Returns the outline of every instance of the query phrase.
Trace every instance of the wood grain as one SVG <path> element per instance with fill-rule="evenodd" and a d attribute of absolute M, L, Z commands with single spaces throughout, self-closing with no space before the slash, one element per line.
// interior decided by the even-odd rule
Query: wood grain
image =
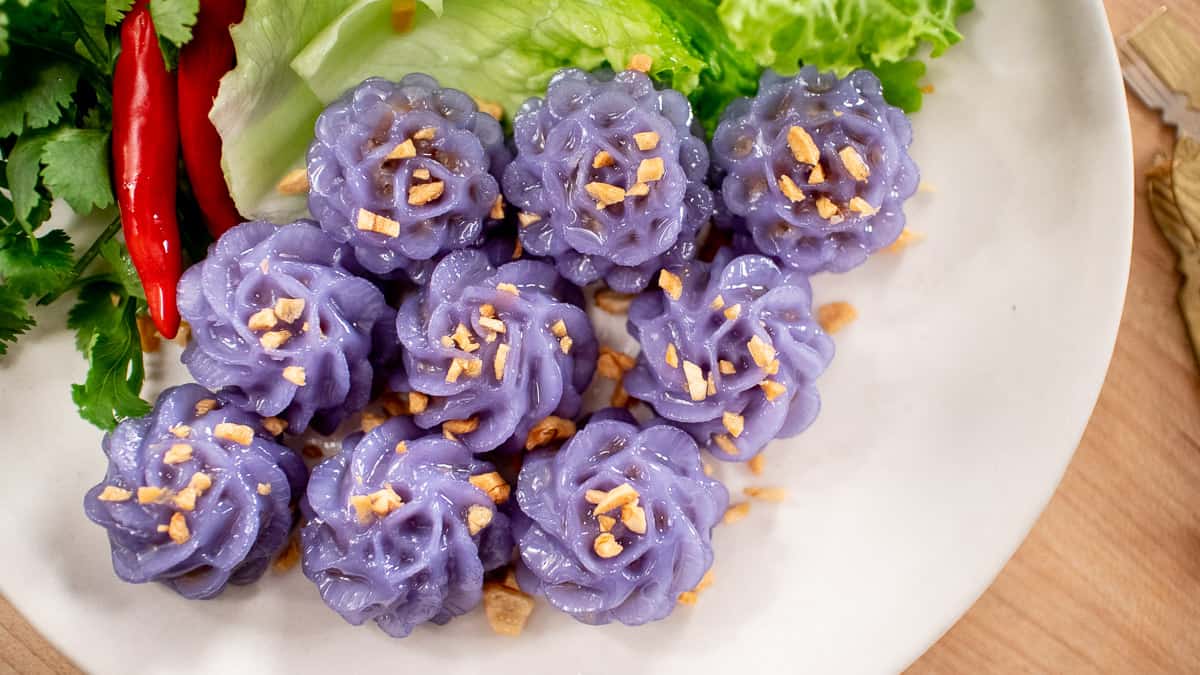
<path fill-rule="evenodd" d="M 1141 103 L 1131 102 L 1138 194 L 1135 217 L 1134 252 L 1129 290 L 1112 366 L 1091 422 L 1059 490 L 1032 533 L 989 590 L 964 617 L 910 669 L 910 673 L 1121 672 L 1200 672 L 1200 380 L 1175 302 L 1180 279 L 1174 268 L 1174 255 L 1149 218 L 1141 178 L 1156 153 L 1169 149 L 1173 135 Z M 0 598 L 0 674 L 79 672 Z M 1200 37 L 1200 4 L 1195 0 L 1106 0 L 1114 31 L 1121 35 L 1159 6 L 1166 4 Z"/>

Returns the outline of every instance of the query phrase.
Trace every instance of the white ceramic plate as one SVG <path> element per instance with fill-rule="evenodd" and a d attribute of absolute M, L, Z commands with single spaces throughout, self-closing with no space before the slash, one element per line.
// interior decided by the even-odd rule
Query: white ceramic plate
<path fill-rule="evenodd" d="M 298 570 L 230 591 L 216 601 L 189 602 L 156 585 L 128 586 L 112 576 L 104 532 L 83 518 L 83 492 L 104 474 L 98 433 L 75 416 L 67 387 L 84 371 L 67 331 L 39 329 L 0 366 L 0 416 L 6 465 L 0 476 L 0 518 L 6 543 L 0 558 L 0 590 L 78 665 L 97 673 L 367 672 L 382 667 L 405 672 L 655 672 L 881 672 L 902 669 L 947 629 L 987 586 L 1026 534 L 1060 480 L 1094 405 L 1113 346 L 1126 285 L 1131 237 L 1131 147 L 1124 96 L 1100 0 L 1007 0 L 984 3 L 962 23 L 967 39 L 930 68 L 937 90 L 917 117 L 915 155 L 935 193 L 917 195 L 909 207 L 910 223 L 929 239 L 900 256 L 881 256 L 845 277 L 817 279 L 818 301 L 847 300 L 857 305 L 862 319 L 837 337 L 838 356 L 822 383 L 824 414 L 804 436 L 768 449 L 766 482 L 788 486 L 793 497 L 784 505 L 755 505 L 749 519 L 717 531 L 716 583 L 694 608 L 683 608 L 667 621 L 640 628 L 583 626 L 540 604 L 520 639 L 493 637 L 480 612 L 394 642 L 369 625 L 354 629 L 326 608 Z M 153 362 L 160 386 L 183 378 L 167 353 Z M 748 472 L 735 466 L 724 473 L 737 488 Z M 62 326 L 60 317 L 45 317 L 43 325 Z"/>

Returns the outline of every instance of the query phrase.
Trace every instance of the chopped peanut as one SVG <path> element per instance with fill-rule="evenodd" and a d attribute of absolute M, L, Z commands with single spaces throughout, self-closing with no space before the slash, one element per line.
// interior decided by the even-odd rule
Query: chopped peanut
<path fill-rule="evenodd" d="M 784 488 L 778 487 L 752 487 L 743 488 L 743 493 L 749 497 L 765 501 L 778 503 L 786 500 L 787 496 L 787 492 Z"/>
<path fill-rule="evenodd" d="M 285 572 L 295 567 L 301 558 L 301 554 L 298 535 L 290 537 L 287 545 L 281 553 L 276 557 L 271 566 L 274 571 L 280 573 Z"/>
<path fill-rule="evenodd" d="M 418 184 L 410 187 L 407 200 L 409 204 L 417 206 L 424 205 L 442 196 L 445 187 L 443 181 L 433 181 L 433 182 Z"/>
<path fill-rule="evenodd" d="M 593 515 L 605 514 L 621 507 L 627 504 L 634 503 L 638 499 L 639 495 L 635 488 L 629 483 L 624 483 L 606 492 L 604 497 L 595 507 L 593 511 Z"/>
<path fill-rule="evenodd" d="M 483 603 L 485 614 L 493 631 L 500 635 L 515 637 L 521 634 L 534 607 L 533 598 L 516 588 L 493 582 L 486 582 L 483 587 Z"/>
<path fill-rule="evenodd" d="M 306 194 L 309 190 L 309 182 L 306 168 L 299 168 L 288 172 L 277 184 L 276 189 L 278 193 L 285 195 L 297 195 Z"/>
<path fill-rule="evenodd" d="M 459 358 L 453 358 L 445 376 L 445 382 L 450 383 L 456 383 L 465 370 L 465 363 L 463 359 Z"/>
<path fill-rule="evenodd" d="M 297 386 L 306 386 L 306 372 L 304 368 L 300 366 L 289 366 L 284 368 L 282 375 L 285 380 Z"/>
<path fill-rule="evenodd" d="M 645 158 L 639 163 L 636 180 L 639 183 L 647 183 L 661 180 L 665 173 L 665 168 L 664 161 L 662 157 Z"/>
<path fill-rule="evenodd" d="M 367 411 L 362 413 L 360 423 L 360 428 L 363 433 L 368 433 L 381 426 L 388 420 L 386 416 L 377 412 Z"/>
<path fill-rule="evenodd" d="M 277 314 L 270 308 L 264 308 L 251 315 L 247 322 L 247 326 L 250 330 L 255 332 L 269 330 L 277 325 Z"/>
<path fill-rule="evenodd" d="M 610 516 L 604 515 L 599 515 L 597 518 L 600 532 L 610 532 L 616 523 L 616 519 Z"/>
<path fill-rule="evenodd" d="M 712 370 L 708 372 L 706 379 L 706 394 L 709 396 L 715 396 L 717 392 Z"/>
<path fill-rule="evenodd" d="M 576 424 L 571 420 L 551 415 L 538 422 L 530 429 L 525 442 L 525 450 L 531 450 L 558 441 L 568 439 L 576 433 Z"/>
<path fill-rule="evenodd" d="M 677 275 L 665 269 L 660 272 L 658 284 L 673 300 L 679 300 L 682 293 L 682 281 Z"/>
<path fill-rule="evenodd" d="M 724 307 L 725 303 L 724 299 L 722 295 L 718 294 L 712 301 L 710 304 L 710 308 L 714 310 L 718 310 Z"/>
<path fill-rule="evenodd" d="M 870 170 L 860 154 L 852 146 L 845 146 L 839 152 L 839 156 L 847 170 L 856 181 L 861 182 L 866 181 L 870 175 Z"/>
<path fill-rule="evenodd" d="M 199 496 L 198 491 L 191 487 L 186 487 L 173 497 L 173 502 L 176 507 L 182 511 L 194 511 L 196 500 Z"/>
<path fill-rule="evenodd" d="M 693 606 L 697 604 L 699 595 L 694 591 L 685 591 L 680 593 L 677 599 L 679 604 L 687 606 Z"/>
<path fill-rule="evenodd" d="M 741 452 L 730 437 L 724 434 L 717 434 L 712 437 L 714 442 L 722 452 L 731 456 L 737 456 Z"/>
<path fill-rule="evenodd" d="M 494 374 L 497 381 L 502 381 L 504 376 L 508 355 L 510 351 L 510 345 L 506 343 L 501 343 L 497 348 L 493 365 L 494 369 Z"/>
<path fill-rule="evenodd" d="M 166 533 L 169 529 L 168 525 L 164 524 L 160 524 L 156 526 L 156 531 L 160 533 Z"/>
<path fill-rule="evenodd" d="M 172 516 L 169 522 L 168 529 L 168 535 L 173 542 L 181 545 L 187 543 L 190 539 L 190 534 L 185 516 L 182 513 L 176 512 Z"/>
<path fill-rule="evenodd" d="M 272 492 L 272 488 L 271 484 L 267 483 L 258 483 L 256 487 L 257 493 L 262 496 L 269 496 Z"/>
<path fill-rule="evenodd" d="M 193 474 L 189 481 L 188 488 L 194 489 L 198 494 L 202 494 L 212 486 L 212 478 L 207 474 L 202 472 L 198 472 Z"/>
<path fill-rule="evenodd" d="M 408 393 L 408 405 L 410 413 L 415 415 L 425 411 L 427 407 L 429 399 L 427 395 L 420 392 L 413 391 Z"/>
<path fill-rule="evenodd" d="M 812 136 L 804 128 L 797 126 L 790 126 L 787 135 L 787 143 L 796 161 L 811 165 L 818 165 L 820 157 L 820 152 Z"/>
<path fill-rule="evenodd" d="M 142 486 L 137 489 L 137 500 L 139 504 L 161 503 L 169 497 L 170 491 L 165 488 L 152 486 Z"/>
<path fill-rule="evenodd" d="M 521 258 L 523 251 L 523 246 L 519 237 L 515 239 L 514 244 L 513 252 L 510 258 L 514 260 Z"/>
<path fill-rule="evenodd" d="M 594 181 L 587 183 L 584 187 L 588 194 L 597 200 L 597 208 L 605 208 L 608 206 L 622 202 L 625 197 L 625 191 L 620 187 L 601 182 Z"/>
<path fill-rule="evenodd" d="M 128 490 L 109 485 L 105 487 L 97 497 L 98 501 L 111 502 L 124 502 L 131 499 L 132 493 Z"/>
<path fill-rule="evenodd" d="M 471 433 L 478 429 L 479 424 L 479 420 L 475 415 L 466 419 L 448 420 L 443 423 L 443 429 L 457 435 L 466 434 Z"/>
<path fill-rule="evenodd" d="M 413 134 L 412 138 L 415 140 L 435 140 L 437 131 L 434 127 L 424 127 Z"/>
<path fill-rule="evenodd" d="M 878 211 L 878 209 L 874 207 L 867 201 L 861 197 L 855 196 L 849 201 L 848 206 L 850 210 L 863 215 L 868 216 L 875 215 Z"/>
<path fill-rule="evenodd" d="M 595 489 L 590 489 L 585 492 L 584 498 L 587 502 L 594 505 L 600 504 L 605 499 L 609 492 Z"/>
<path fill-rule="evenodd" d="M 518 215 L 518 221 L 522 227 L 526 227 L 537 222 L 543 219 L 540 215 L 528 212 L 520 212 Z"/>
<path fill-rule="evenodd" d="M 402 440 L 396 443 L 395 450 L 396 454 L 404 454 L 408 451 L 406 442 Z"/>
<path fill-rule="evenodd" d="M 386 156 L 384 160 L 397 160 L 411 158 L 416 156 L 415 146 L 412 139 L 406 139 L 394 147 Z"/>
<path fill-rule="evenodd" d="M 884 249 L 890 253 L 898 253 L 910 246 L 924 240 L 924 235 L 912 230 L 909 228 L 904 228 L 898 237 L 892 244 Z"/>
<path fill-rule="evenodd" d="M 282 347 L 285 343 L 289 341 L 291 337 L 290 331 L 285 330 L 269 331 L 260 337 L 260 342 L 263 347 L 268 350 L 276 350 Z"/>
<path fill-rule="evenodd" d="M 281 298 L 276 301 L 273 311 L 276 316 L 281 320 L 289 323 L 295 321 L 301 317 L 305 308 L 306 304 L 305 300 L 301 298 Z"/>
<path fill-rule="evenodd" d="M 635 364 L 635 358 L 629 355 L 611 348 L 606 345 L 602 345 L 599 350 L 601 357 L 607 356 L 611 358 L 619 371 L 627 371 L 633 368 Z"/>
<path fill-rule="evenodd" d="M 597 306 L 606 312 L 616 315 L 626 314 L 634 296 L 631 294 L 622 294 L 607 288 L 596 291 L 594 298 Z"/>
<path fill-rule="evenodd" d="M 823 167 L 818 162 L 813 168 L 810 173 L 807 181 L 809 185 L 818 185 L 825 182 L 826 180 Z"/>
<path fill-rule="evenodd" d="M 649 187 L 648 183 L 642 182 L 637 182 L 626 191 L 626 196 L 632 197 L 645 196 L 649 194 Z"/>
<path fill-rule="evenodd" d="M 623 546 L 617 542 L 614 536 L 611 532 L 603 532 L 598 535 L 594 541 L 593 546 L 594 551 L 599 557 L 607 559 L 619 555 L 623 549 Z"/>
<path fill-rule="evenodd" d="M 647 524 L 644 509 L 635 503 L 631 503 L 622 506 L 620 511 L 621 521 L 629 530 L 637 534 L 645 534 L 647 530 Z"/>
<path fill-rule="evenodd" d="M 628 65 L 628 69 L 648 73 L 653 64 L 653 60 L 649 55 L 642 53 L 636 53 L 631 56 Z"/>
<path fill-rule="evenodd" d="M 788 198 L 791 202 L 796 203 L 804 201 L 805 197 L 804 193 L 788 175 L 783 174 L 778 177 L 778 184 L 783 195 Z"/>
<path fill-rule="evenodd" d="M 213 433 L 214 437 L 224 440 L 232 441 L 244 446 L 249 446 L 254 438 L 254 431 L 250 426 L 230 423 L 218 423 L 214 429 Z"/>
<path fill-rule="evenodd" d="M 624 408 L 629 406 L 633 400 L 629 395 L 623 384 L 623 381 L 618 380 L 610 398 L 610 407 Z"/>
<path fill-rule="evenodd" d="M 189 461 L 192 457 L 193 447 L 187 444 L 173 444 L 163 456 L 163 463 L 170 465 L 176 465 Z"/>
<path fill-rule="evenodd" d="M 786 385 L 772 380 L 763 380 L 759 386 L 763 389 L 765 396 L 768 401 L 772 401 L 786 392 Z"/>
<path fill-rule="evenodd" d="M 353 495 L 349 497 L 349 502 L 355 511 L 357 520 L 360 525 L 367 525 L 372 521 L 371 498 L 366 495 Z"/>
<path fill-rule="evenodd" d="M 748 461 L 747 465 L 750 471 L 755 475 L 762 475 L 764 471 L 765 457 L 761 452 Z"/>
<path fill-rule="evenodd" d="M 489 217 L 493 219 L 504 219 L 504 200 L 502 195 L 498 194 L 489 212 Z"/>
<path fill-rule="evenodd" d="M 836 205 L 826 197 L 820 197 L 815 201 L 818 214 L 821 217 L 828 220 L 839 214 L 839 211 Z"/>
<path fill-rule="evenodd" d="M 570 351 L 573 344 L 572 338 L 568 336 L 564 336 L 559 340 L 560 348 L 563 354 L 569 354 Z"/>
<path fill-rule="evenodd" d="M 188 438 L 192 430 L 189 425 L 177 424 L 169 429 L 170 433 L 179 438 Z"/>
<path fill-rule="evenodd" d="M 509 293 L 515 296 L 519 296 L 519 290 L 514 284 L 502 282 L 497 284 L 496 288 L 500 291 Z"/>
<path fill-rule="evenodd" d="M 731 524 L 741 520 L 747 516 L 750 510 L 751 506 L 750 502 L 739 502 L 728 507 L 722 519 L 724 524 Z"/>
<path fill-rule="evenodd" d="M 456 327 L 455 331 L 451 337 L 455 344 L 462 350 L 469 353 L 476 351 L 480 348 L 479 344 L 473 341 L 473 337 L 470 331 L 463 323 L 459 323 Z"/>
<path fill-rule="evenodd" d="M 289 423 L 285 420 L 275 417 L 270 417 L 262 419 L 262 424 L 263 428 L 273 435 L 277 436 L 283 433 L 287 428 Z"/>
<path fill-rule="evenodd" d="M 718 364 L 719 368 L 719 372 L 724 375 L 730 375 L 736 373 L 736 369 L 735 365 L 731 362 L 726 360 L 720 360 Z"/>
<path fill-rule="evenodd" d="M 727 429 L 734 438 L 740 437 L 744 430 L 745 420 L 743 416 L 737 413 L 726 411 L 722 417 L 723 426 Z"/>
<path fill-rule="evenodd" d="M 656 148 L 659 142 L 660 138 L 658 133 L 651 131 L 634 133 L 633 137 L 639 150 L 646 151 Z"/>
<path fill-rule="evenodd" d="M 854 306 L 849 303 L 840 301 L 821 305 L 817 311 L 817 318 L 818 322 L 826 332 L 832 334 L 839 331 L 857 319 L 858 315 Z"/>
<path fill-rule="evenodd" d="M 551 327 L 551 332 L 557 337 L 563 337 L 567 335 L 567 327 L 563 319 L 558 319 Z"/>
<path fill-rule="evenodd" d="M 390 485 L 385 485 L 384 487 L 368 495 L 370 508 L 375 515 L 382 517 L 403 506 L 403 501 Z"/>
<path fill-rule="evenodd" d="M 429 170 L 424 168 L 418 168 L 413 170 L 411 174 L 413 178 L 420 180 L 428 180 L 431 176 Z"/>
<path fill-rule="evenodd" d="M 504 113 L 504 108 L 499 103 L 489 100 L 473 97 L 479 111 L 489 115 L 498 120 L 502 120 Z"/>
<path fill-rule="evenodd" d="M 592 168 L 597 169 L 615 165 L 615 161 L 611 154 L 604 150 L 600 150 L 594 157 L 592 163 Z"/>
<path fill-rule="evenodd" d="M 747 347 L 750 354 L 756 365 L 761 368 L 766 368 L 775 357 L 777 352 L 774 347 L 763 340 L 758 335 L 754 335 L 747 343 Z"/>
<path fill-rule="evenodd" d="M 724 311 L 724 315 L 727 320 L 735 320 L 740 317 L 741 309 L 741 305 L 740 303 L 727 307 Z"/>
<path fill-rule="evenodd" d="M 391 237 L 397 237 L 400 232 L 400 226 L 399 222 L 378 214 L 360 208 L 357 215 L 356 226 L 358 230 L 378 233 Z"/>
<path fill-rule="evenodd" d="M 218 408 L 218 402 L 214 399 L 202 399 L 195 404 L 194 411 L 196 417 L 202 417 L 213 410 Z"/>
<path fill-rule="evenodd" d="M 480 505 L 472 505 L 468 507 L 467 519 L 469 534 L 473 536 L 489 525 L 493 518 L 493 510 Z"/>
<path fill-rule="evenodd" d="M 679 360 L 676 348 L 674 343 L 668 343 L 664 357 L 665 361 L 671 368 L 679 368 Z"/>
<path fill-rule="evenodd" d="M 502 504 L 507 502 L 511 494 L 511 488 L 507 482 L 502 478 L 498 472 L 491 472 L 472 476 L 468 479 L 472 484 L 489 496 L 495 504 Z"/>
<path fill-rule="evenodd" d="M 707 394 L 707 383 L 701 369 L 697 364 L 684 360 L 683 363 L 683 370 L 689 395 L 693 401 L 701 401 L 705 399 Z"/>

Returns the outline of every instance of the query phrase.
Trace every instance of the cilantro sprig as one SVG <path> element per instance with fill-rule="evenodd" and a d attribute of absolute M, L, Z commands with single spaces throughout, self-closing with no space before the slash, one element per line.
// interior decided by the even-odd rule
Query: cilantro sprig
<path fill-rule="evenodd" d="M 75 234 L 86 243 L 81 249 L 65 230 L 47 228 L 52 205 L 59 201 L 81 216 L 111 209 L 115 202 L 110 171 L 113 69 L 120 49 L 119 23 L 135 2 L 131 0 L 0 0 L 0 358 L 35 322 L 33 307 L 76 297 L 66 325 L 76 332 L 76 345 L 90 365 L 85 381 L 72 387 L 71 396 L 83 418 L 108 430 L 122 419 L 143 414 L 150 408 L 140 397 L 144 376 L 137 317 L 145 311 L 145 300 L 118 235 L 121 222 L 115 220 L 98 232 L 83 227 Z M 190 38 L 200 0 L 151 0 L 150 8 L 168 63 Z"/>

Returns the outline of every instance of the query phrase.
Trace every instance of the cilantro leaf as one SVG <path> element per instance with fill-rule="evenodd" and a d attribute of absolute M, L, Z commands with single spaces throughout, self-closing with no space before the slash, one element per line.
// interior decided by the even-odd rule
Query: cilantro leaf
<path fill-rule="evenodd" d="M 36 246 L 27 237 L 20 237 L 0 250 L 0 272 L 6 287 L 24 298 L 45 294 L 59 288 L 72 273 L 74 268 L 73 247 L 66 233 L 61 230 L 53 230 L 42 237 L 38 238 Z"/>
<path fill-rule="evenodd" d="M 117 282 L 102 278 L 86 284 L 80 289 L 77 300 L 68 313 L 67 326 L 76 331 L 76 348 L 86 356 L 94 336 L 99 332 L 103 332 L 121 320 L 121 286 Z"/>
<path fill-rule="evenodd" d="M 41 222 L 31 217 L 44 199 L 38 186 L 41 169 L 41 155 L 50 136 L 42 133 L 22 136 L 13 148 L 7 162 L 6 171 L 6 178 L 13 202 L 14 216 L 27 232 L 30 233 Z"/>
<path fill-rule="evenodd" d="M 154 25 L 159 37 L 177 48 L 181 47 L 191 39 L 191 30 L 195 23 L 199 7 L 199 0 L 151 0 L 149 6 Z"/>
<path fill-rule="evenodd" d="M 41 158 L 45 166 L 42 175 L 46 185 L 56 197 L 65 200 L 77 214 L 86 214 L 95 209 L 111 206 L 114 202 L 109 172 L 109 135 L 105 131 L 64 128 L 54 133 L 44 147 Z"/>
<path fill-rule="evenodd" d="M 121 286 L 124 293 L 132 297 L 145 300 L 144 288 L 133 265 L 127 249 L 115 239 L 111 239 L 101 244 L 100 255 L 109 265 L 112 269 L 112 275 Z"/>
<path fill-rule="evenodd" d="M 67 63 L 51 60 L 42 65 L 25 69 L 32 71 L 16 79 L 12 77 L 24 71 L 6 67 L 4 73 L 7 78 L 0 93 L 0 138 L 19 133 L 26 129 L 37 129 L 44 128 L 61 120 L 64 109 L 71 105 L 80 75 L 79 70 Z"/>
<path fill-rule="evenodd" d="M 867 65 L 880 79 L 885 97 L 888 102 L 910 113 L 918 112 L 922 108 L 923 94 L 919 82 L 926 72 L 926 66 L 924 62 L 916 60 L 875 63 Z"/>
<path fill-rule="evenodd" d="M 7 352 L 8 344 L 15 341 L 17 337 L 25 332 L 34 325 L 34 321 L 27 311 L 24 298 L 6 284 L 0 284 L 0 356 L 4 356 Z"/>
<path fill-rule="evenodd" d="M 72 397 L 82 418 L 103 429 L 112 430 L 122 419 L 144 415 L 150 411 L 150 405 L 139 396 L 144 379 L 144 367 L 136 319 L 139 303 L 135 300 L 126 297 L 120 304 L 120 310 L 115 321 L 101 321 L 89 327 L 91 337 L 85 351 L 89 361 L 89 370 L 84 383 L 72 385 Z"/>
<path fill-rule="evenodd" d="M 106 0 L 105 5 L 105 21 L 107 25 L 117 25 L 128 11 L 132 8 L 135 0 Z"/>

